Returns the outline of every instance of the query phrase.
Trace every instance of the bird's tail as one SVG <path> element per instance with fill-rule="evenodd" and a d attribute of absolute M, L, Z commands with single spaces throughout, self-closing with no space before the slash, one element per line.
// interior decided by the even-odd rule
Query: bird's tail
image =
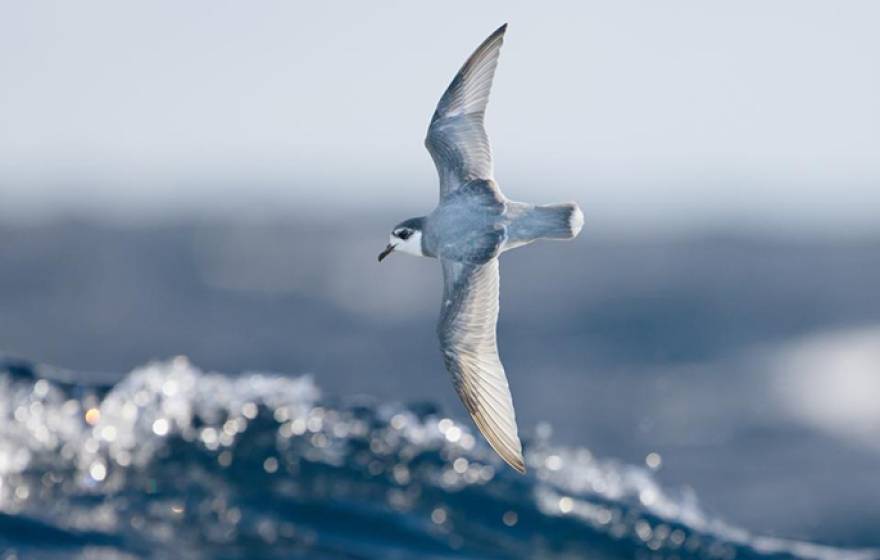
<path fill-rule="evenodd" d="M 522 222 L 518 225 L 524 235 L 532 240 L 539 239 L 558 239 L 562 240 L 575 238 L 580 232 L 584 223 L 584 216 L 577 203 L 560 203 L 533 207 L 517 220 Z"/>

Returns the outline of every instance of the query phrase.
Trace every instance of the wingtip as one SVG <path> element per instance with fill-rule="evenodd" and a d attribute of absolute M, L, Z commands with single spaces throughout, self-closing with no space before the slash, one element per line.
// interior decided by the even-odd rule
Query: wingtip
<path fill-rule="evenodd" d="M 522 453 L 516 453 L 504 452 L 506 453 L 499 452 L 496 448 L 496 452 L 507 465 L 517 472 L 522 475 L 526 474 L 527 470 Z"/>

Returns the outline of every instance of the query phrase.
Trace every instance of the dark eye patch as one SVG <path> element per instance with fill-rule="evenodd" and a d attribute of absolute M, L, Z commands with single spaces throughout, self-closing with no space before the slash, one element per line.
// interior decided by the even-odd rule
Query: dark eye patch
<path fill-rule="evenodd" d="M 412 232 L 409 230 L 404 229 L 398 232 L 397 235 L 400 239 L 405 240 L 406 240 L 410 237 Z"/>

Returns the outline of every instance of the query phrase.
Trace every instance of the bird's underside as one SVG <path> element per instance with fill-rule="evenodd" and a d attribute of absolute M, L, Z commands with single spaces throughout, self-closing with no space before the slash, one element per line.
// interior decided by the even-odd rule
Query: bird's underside
<path fill-rule="evenodd" d="M 440 100 L 430 123 L 425 143 L 435 163 L 439 175 L 440 201 L 436 210 L 424 219 L 423 254 L 440 258 L 444 279 L 443 297 L 437 330 L 445 363 L 461 401 L 492 448 L 515 470 L 524 474 L 525 465 L 508 381 L 498 353 L 496 331 L 499 306 L 499 254 L 507 249 L 528 243 L 539 238 L 566 239 L 576 235 L 582 222 L 580 211 L 575 204 L 538 206 L 507 201 L 493 179 L 491 148 L 484 126 L 484 115 L 505 31 L 505 24 L 487 38 L 467 60 Z"/>
<path fill-rule="evenodd" d="M 505 372 L 497 351 L 496 334 L 499 300 L 499 276 L 496 248 L 484 263 L 456 261 L 440 257 L 444 278 L 444 290 L 439 322 L 437 329 L 445 364 L 460 398 L 479 429 L 496 452 L 512 467 L 523 474 L 525 467 L 512 400 Z M 462 67 L 442 97 L 432 118 L 425 143 L 437 167 L 440 183 L 440 206 L 458 190 L 476 180 L 491 181 L 493 175 L 491 151 L 483 120 L 500 49 L 506 29 L 505 24 L 483 42 Z"/>
<path fill-rule="evenodd" d="M 499 274 L 498 259 L 494 258 L 484 264 L 472 264 L 441 260 L 444 277 L 443 301 L 437 330 L 446 367 L 452 376 L 454 385 L 465 407 L 482 433 L 496 452 L 517 471 L 526 472 L 511 397 L 505 372 L 498 354 L 496 339 L 496 327 L 499 305 Z"/>

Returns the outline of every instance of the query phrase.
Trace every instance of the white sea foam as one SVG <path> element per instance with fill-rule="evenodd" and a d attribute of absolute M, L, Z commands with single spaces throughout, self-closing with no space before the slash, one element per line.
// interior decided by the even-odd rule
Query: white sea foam
<path fill-rule="evenodd" d="M 506 468 L 469 426 L 434 412 L 396 405 L 324 400 L 311 378 L 251 373 L 234 377 L 200 371 L 183 357 L 138 368 L 109 390 L 57 383 L 22 374 L 0 374 L 0 511 L 68 533 L 74 532 L 87 548 L 110 539 L 110 550 L 122 557 L 129 546 L 177 553 L 176 545 L 202 551 L 242 542 L 262 542 L 271 550 L 316 551 L 315 542 L 371 556 L 413 545 L 414 534 L 427 543 L 482 556 L 504 542 L 509 557 L 582 555 L 610 547 L 626 558 L 644 552 L 691 558 L 728 558 L 765 555 L 824 560 L 878 558 L 877 550 L 843 550 L 790 540 L 756 536 L 704 513 L 692 492 L 664 488 L 649 468 L 596 458 L 589 450 L 554 446 L 545 427 L 526 447 L 530 475 L 522 478 Z M 376 536 L 357 531 L 359 524 L 375 527 Z M 565 541 L 553 542 L 556 529 Z M 339 525 L 339 515 L 354 521 Z"/>

